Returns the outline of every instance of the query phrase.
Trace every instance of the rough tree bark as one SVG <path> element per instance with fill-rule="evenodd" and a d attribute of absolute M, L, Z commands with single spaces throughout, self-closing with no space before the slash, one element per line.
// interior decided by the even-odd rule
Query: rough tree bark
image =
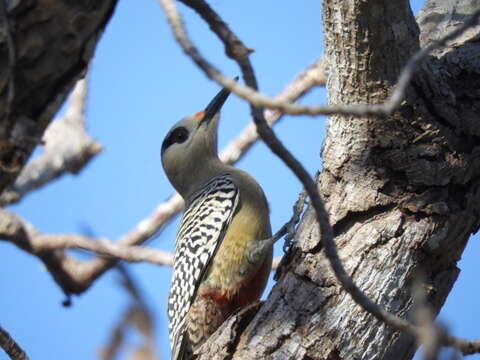
<path fill-rule="evenodd" d="M 7 19 L 3 16 L 0 20 L 2 30 L 0 36 L 0 192 L 8 185 L 12 184 L 28 158 L 35 145 L 39 143 L 48 124 L 75 83 L 77 79 L 83 76 L 98 40 L 113 12 L 117 1 L 111 0 L 17 0 L 8 2 Z"/>
<path fill-rule="evenodd" d="M 323 169 L 318 178 L 318 185 L 329 211 L 337 246 L 345 267 L 356 283 L 369 297 L 389 311 L 414 322 L 412 286 L 420 269 L 426 280 L 423 286 L 429 304 L 437 314 L 458 275 L 456 264 L 471 233 L 479 228 L 479 206 L 480 145 L 478 124 L 480 109 L 480 28 L 478 26 L 426 60 L 417 72 L 399 111 L 389 118 L 370 117 L 329 116 L 328 131 L 323 150 Z M 395 331 L 361 309 L 341 287 L 332 272 L 324 255 L 313 210 L 309 208 L 296 235 L 298 242 L 290 255 L 291 259 L 264 305 L 255 313 L 256 309 L 247 309 L 225 323 L 201 349 L 199 359 L 411 359 L 416 349 L 415 341 L 411 336 Z M 477 1 L 427 1 L 419 17 L 420 32 L 407 1 L 367 0 L 323 0 L 323 13 L 328 79 L 327 83 L 329 103 L 380 103 L 388 97 L 405 62 L 418 48 L 452 30 L 474 11 Z"/>

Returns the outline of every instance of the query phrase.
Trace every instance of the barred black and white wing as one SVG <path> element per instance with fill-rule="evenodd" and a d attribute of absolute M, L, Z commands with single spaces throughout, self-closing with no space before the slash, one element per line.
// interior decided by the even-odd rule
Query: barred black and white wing
<path fill-rule="evenodd" d="M 229 174 L 222 174 L 212 179 L 200 190 L 194 196 L 184 214 L 177 234 L 175 250 L 173 275 L 168 300 L 168 310 L 170 341 L 172 352 L 172 359 L 176 360 L 183 341 L 186 315 L 194 299 L 196 290 L 208 266 L 211 259 L 222 240 L 226 229 L 232 218 L 238 202 L 238 191 Z"/>

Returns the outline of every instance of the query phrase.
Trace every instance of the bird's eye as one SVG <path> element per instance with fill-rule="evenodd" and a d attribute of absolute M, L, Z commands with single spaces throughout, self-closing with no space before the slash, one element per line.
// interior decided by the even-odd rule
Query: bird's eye
<path fill-rule="evenodd" d="M 167 137 L 164 141 L 162 145 L 162 153 L 171 145 L 177 143 L 181 143 L 185 142 L 188 138 L 189 136 L 189 132 L 186 128 L 181 126 L 174 129 Z"/>
<path fill-rule="evenodd" d="M 172 138 L 174 143 L 182 143 L 187 140 L 189 134 L 187 129 L 183 127 L 179 127 L 174 130 L 171 135 Z"/>

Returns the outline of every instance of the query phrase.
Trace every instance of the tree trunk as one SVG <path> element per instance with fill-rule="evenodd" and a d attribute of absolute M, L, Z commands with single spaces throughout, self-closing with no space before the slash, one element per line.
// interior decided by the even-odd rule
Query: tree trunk
<path fill-rule="evenodd" d="M 480 191 L 477 180 L 480 173 L 480 142 L 478 122 L 480 111 L 480 43 L 473 38 L 480 34 L 480 28 L 476 27 L 428 58 L 417 71 L 400 109 L 392 117 L 374 117 L 330 116 L 323 151 L 323 169 L 318 178 L 318 185 L 329 212 L 339 253 L 345 267 L 357 285 L 373 300 L 389 311 L 414 322 L 412 286 L 419 269 L 426 280 L 422 287 L 434 312 L 438 313 L 459 274 L 456 264 L 471 233 L 479 229 Z M 290 260 L 265 304 L 255 314 L 256 308 L 248 309 L 229 319 L 201 349 L 199 359 L 411 359 L 416 349 L 415 339 L 380 322 L 357 305 L 336 280 L 324 255 L 313 210 L 308 208 L 297 233 L 297 242 L 290 255 Z M 476 0 L 461 1 L 461 7 L 451 1 L 427 1 L 419 17 L 420 33 L 407 0 L 323 0 L 323 12 L 325 39 L 325 54 L 328 65 L 328 103 L 381 103 L 389 96 L 404 65 L 418 48 L 452 30 L 474 11 Z"/>
<path fill-rule="evenodd" d="M 29 0 L 1 1 L 8 4 L 8 21 L 1 20 L 2 30 L 0 39 L 0 191 L 13 182 L 28 158 L 35 145 L 39 143 L 48 124 L 77 80 L 84 75 L 98 40 L 114 10 L 117 0 Z"/>

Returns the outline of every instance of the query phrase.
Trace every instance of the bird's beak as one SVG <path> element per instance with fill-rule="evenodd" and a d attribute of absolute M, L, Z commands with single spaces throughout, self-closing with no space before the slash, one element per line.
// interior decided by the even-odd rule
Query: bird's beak
<path fill-rule="evenodd" d="M 207 106 L 204 111 L 204 115 L 201 121 L 200 120 L 200 125 L 204 123 L 204 122 L 209 123 L 215 116 L 220 110 L 230 94 L 230 91 L 224 88 L 215 96 Z"/>

